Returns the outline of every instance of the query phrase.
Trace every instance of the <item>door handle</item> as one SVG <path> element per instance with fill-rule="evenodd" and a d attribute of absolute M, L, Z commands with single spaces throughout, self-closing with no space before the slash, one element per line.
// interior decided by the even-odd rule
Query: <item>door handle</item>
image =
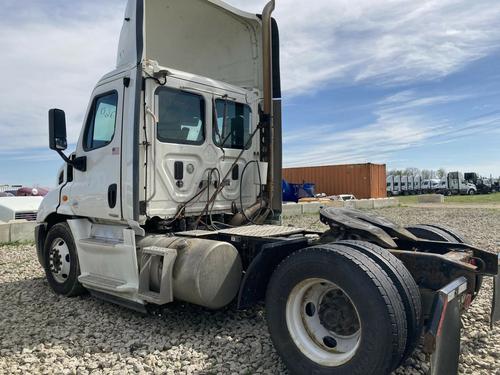
<path fill-rule="evenodd" d="M 111 209 L 115 207 L 116 206 L 117 196 L 117 184 L 111 184 L 108 188 L 108 204 Z"/>

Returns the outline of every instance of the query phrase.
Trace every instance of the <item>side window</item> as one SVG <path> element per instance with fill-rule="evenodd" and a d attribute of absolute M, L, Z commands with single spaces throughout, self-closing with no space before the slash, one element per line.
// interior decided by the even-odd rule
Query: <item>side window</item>
<path fill-rule="evenodd" d="M 247 144 L 251 134 L 251 110 L 249 106 L 244 104 L 220 99 L 215 100 L 216 120 L 214 124 L 213 139 L 215 144 L 220 147 L 238 149 L 243 149 Z"/>
<path fill-rule="evenodd" d="M 199 145 L 203 143 L 205 139 L 205 102 L 202 96 L 188 92 L 178 90 L 169 88 L 161 88 L 157 90 L 159 108 L 158 111 L 157 137 L 160 142 Z"/>
<path fill-rule="evenodd" d="M 108 144 L 112 141 L 115 132 L 116 124 L 116 117 L 118 98 L 118 94 L 115 92 L 96 97 L 87 121 L 83 147 L 85 151 L 88 151 L 106 146 Z"/>

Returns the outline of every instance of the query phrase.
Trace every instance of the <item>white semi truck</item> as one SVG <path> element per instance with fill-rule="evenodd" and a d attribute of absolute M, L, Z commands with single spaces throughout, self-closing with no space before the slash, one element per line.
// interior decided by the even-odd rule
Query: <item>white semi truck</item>
<path fill-rule="evenodd" d="M 477 189 L 476 185 L 466 180 L 461 172 L 450 172 L 447 174 L 446 181 L 447 186 L 445 192 L 449 195 L 453 194 L 468 195 L 473 195 L 477 193 Z"/>
<path fill-rule="evenodd" d="M 467 244 L 459 235 L 441 226 L 422 225 L 403 228 L 383 218 L 348 209 L 323 209 L 319 217 L 330 228 L 323 232 L 279 225 L 281 208 L 281 105 L 278 25 L 270 16 L 276 4 L 271 0 L 260 15 L 245 13 L 217 0 L 129 0 L 118 47 L 116 70 L 105 75 L 94 88 L 75 151 L 66 157 L 67 140 L 64 111 L 57 109 L 49 110 L 49 144 L 66 161 L 58 173 L 58 186 L 45 197 L 38 211 L 36 237 L 38 257 L 53 291 L 69 297 L 89 292 L 94 296 L 147 313 L 150 307 L 180 300 L 217 310 L 233 302 L 236 309 L 246 309 L 264 300 L 271 339 L 287 367 L 294 374 L 389 374 L 411 354 L 423 334 L 426 351 L 432 354 L 432 374 L 452 374 L 457 372 L 460 337 L 460 316 L 477 294 L 484 276 L 494 277 L 496 297 L 492 312 L 492 321 L 499 319 L 498 256 Z"/>
<path fill-rule="evenodd" d="M 422 189 L 422 180 L 420 176 L 409 176 L 389 175 L 386 179 L 386 190 L 388 196 L 403 195 L 409 195 L 420 194 Z"/>

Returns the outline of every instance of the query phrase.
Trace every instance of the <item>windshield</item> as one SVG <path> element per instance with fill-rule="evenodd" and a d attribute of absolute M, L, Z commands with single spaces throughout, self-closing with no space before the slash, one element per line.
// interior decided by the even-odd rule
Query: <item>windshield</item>
<path fill-rule="evenodd" d="M 250 148 L 250 144 L 246 145 L 251 135 L 251 110 L 249 106 L 244 104 L 225 100 L 223 99 L 215 99 L 216 119 L 216 124 L 214 124 L 213 140 L 216 145 L 225 148 L 242 149 L 246 146 Z M 226 113 L 226 118 L 224 122 L 224 113 Z"/>

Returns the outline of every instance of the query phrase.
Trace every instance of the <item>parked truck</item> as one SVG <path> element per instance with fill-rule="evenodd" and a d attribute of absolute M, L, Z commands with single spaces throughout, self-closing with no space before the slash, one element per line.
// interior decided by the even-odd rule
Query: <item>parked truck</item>
<path fill-rule="evenodd" d="M 449 172 L 447 175 L 447 188 L 449 195 L 453 194 L 468 195 L 473 195 L 477 193 L 477 187 L 472 183 L 466 180 L 461 172 Z"/>
<path fill-rule="evenodd" d="M 471 172 L 467 172 L 469 173 L 464 173 L 464 179 L 468 182 L 472 184 L 477 188 L 477 192 L 481 194 L 488 194 L 497 191 L 495 184 L 495 180 L 492 178 L 487 178 L 479 176 L 477 173 Z"/>
<path fill-rule="evenodd" d="M 146 313 L 152 307 L 179 300 L 216 310 L 233 303 L 237 309 L 248 309 L 263 300 L 271 339 L 288 369 L 294 374 L 389 374 L 411 355 L 423 334 L 433 374 L 457 374 L 460 339 L 460 317 L 480 290 L 482 277 L 493 277 L 496 297 L 492 306 L 492 323 L 500 318 L 498 256 L 469 244 L 459 235 L 440 225 L 413 225 L 405 228 L 380 217 L 348 209 L 323 208 L 319 219 L 329 227 L 325 232 L 280 225 L 281 199 L 281 104 L 278 25 L 271 15 L 276 3 L 272 0 L 259 15 L 242 12 L 218 0 L 129 0 L 120 37 L 116 69 L 102 77 L 93 90 L 75 151 L 68 156 L 64 111 L 56 109 L 49 110 L 49 145 L 66 161 L 57 174 L 58 186 L 47 194 L 38 210 L 36 234 L 37 254 L 53 292 L 69 297 L 88 292 L 99 298 Z"/>
<path fill-rule="evenodd" d="M 402 189 L 401 176 L 389 175 L 391 176 L 387 176 L 387 194 L 389 197 L 392 196 L 396 196 L 402 194 Z"/>
<path fill-rule="evenodd" d="M 440 187 L 440 180 L 438 179 L 427 179 L 422 181 L 421 185 L 421 189 L 423 193 L 437 193 Z"/>

